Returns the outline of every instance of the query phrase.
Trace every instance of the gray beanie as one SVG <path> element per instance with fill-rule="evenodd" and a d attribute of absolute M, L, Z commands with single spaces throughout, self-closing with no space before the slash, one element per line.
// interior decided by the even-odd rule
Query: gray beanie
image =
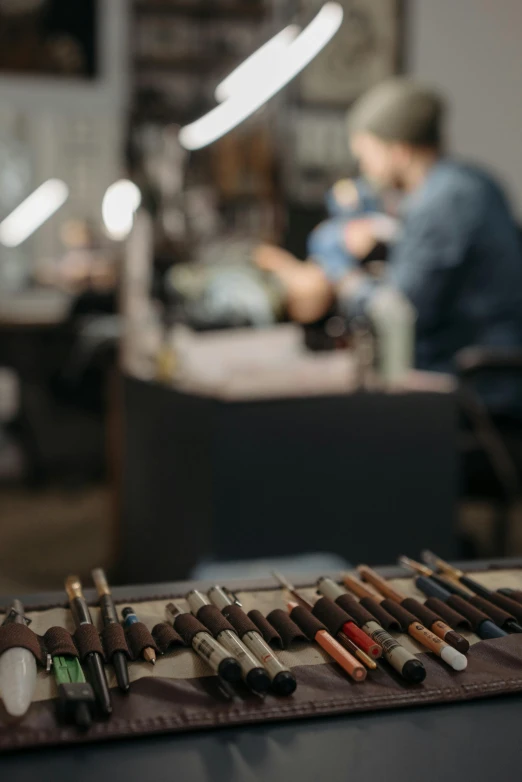
<path fill-rule="evenodd" d="M 435 91 L 406 78 L 397 77 L 378 84 L 362 95 L 354 104 L 348 114 L 348 130 L 350 134 L 357 132 L 368 132 L 383 140 L 403 142 L 418 146 L 441 146 L 442 126 L 446 107 L 443 98 Z"/>

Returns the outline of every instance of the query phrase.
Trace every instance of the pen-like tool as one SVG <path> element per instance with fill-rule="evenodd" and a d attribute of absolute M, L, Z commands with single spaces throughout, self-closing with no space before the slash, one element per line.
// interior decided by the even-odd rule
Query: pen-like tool
<path fill-rule="evenodd" d="M 421 661 L 405 648 L 372 617 L 361 604 L 357 603 L 358 609 L 363 615 L 364 619 L 360 624 L 363 630 L 381 645 L 385 659 L 399 674 L 409 681 L 417 684 L 425 680 L 426 670 Z M 331 579 L 322 577 L 317 584 L 318 591 L 323 595 L 338 603 L 350 613 L 351 601 L 357 602 L 344 589 Z"/>
<path fill-rule="evenodd" d="M 372 669 L 376 667 L 375 665 L 368 665 L 368 659 L 373 660 L 380 658 L 382 655 L 382 647 L 363 631 L 352 621 L 347 621 L 343 626 L 342 631 L 344 644 L 350 647 L 350 651 L 353 651 L 359 659 Z M 296 598 L 296 600 L 310 610 L 313 610 L 313 606 L 309 601 L 305 600 L 299 592 L 285 577 L 278 573 L 273 572 L 274 577 Z M 351 643 L 351 645 L 346 644 L 347 638 Z"/>
<path fill-rule="evenodd" d="M 58 689 L 58 701 L 60 712 L 64 720 L 73 722 L 81 729 L 88 729 L 92 722 L 92 709 L 95 703 L 95 697 L 91 685 L 87 683 L 79 661 L 76 657 L 68 656 L 53 656 L 52 661 L 52 666 Z"/>
<path fill-rule="evenodd" d="M 365 663 L 370 668 L 376 667 L 376 663 L 357 647 L 342 631 L 337 634 L 338 641 L 324 629 L 317 632 L 314 639 L 355 681 L 363 681 L 366 677 L 366 671 L 361 662 Z M 274 577 L 298 602 L 304 608 L 312 614 L 313 605 L 303 597 L 287 579 L 279 573 L 273 572 Z M 289 607 L 292 612 L 295 605 L 291 603 Z"/>
<path fill-rule="evenodd" d="M 424 550 L 421 555 L 424 562 L 435 570 L 439 571 L 450 578 L 456 580 L 466 588 L 483 599 L 503 610 L 513 615 L 517 618 L 518 622 L 512 620 L 505 623 L 503 627 L 510 632 L 515 633 L 522 633 L 522 625 L 518 623 L 522 621 L 522 606 L 518 603 L 500 592 L 488 589 L 473 579 L 468 576 L 462 571 L 441 559 L 430 551 Z M 484 609 L 487 614 L 487 607 Z"/>
<path fill-rule="evenodd" d="M 129 606 L 122 609 L 123 625 L 125 629 L 126 629 L 139 622 L 139 620 L 133 608 Z M 154 648 L 150 647 L 145 647 L 142 652 L 142 656 L 145 661 L 153 665 L 156 663 L 156 654 Z"/>
<path fill-rule="evenodd" d="M 101 711 L 105 715 L 110 715 L 112 711 L 112 704 L 104 667 L 102 655 L 94 650 L 86 656 L 83 662 L 86 667 L 89 680 L 95 693 L 96 700 Z M 65 587 L 69 600 L 71 610 L 75 623 L 78 628 L 84 625 L 93 625 L 89 609 L 84 597 L 80 580 L 77 576 L 69 576 L 65 582 Z"/>
<path fill-rule="evenodd" d="M 454 669 L 458 671 L 463 670 L 467 667 L 467 660 L 465 656 L 447 644 L 441 639 L 421 624 L 416 618 L 412 616 L 412 620 L 405 631 L 420 644 L 426 648 L 433 652 Z M 349 577 L 345 581 L 346 585 L 360 597 L 372 597 L 379 602 L 383 602 L 384 597 L 377 595 L 373 592 L 366 589 L 364 585 L 357 582 L 357 587 L 350 587 Z"/>
<path fill-rule="evenodd" d="M 117 613 L 106 577 L 103 569 L 99 568 L 92 571 L 92 576 L 99 598 L 99 604 L 102 620 L 104 627 L 110 625 L 119 624 Z M 123 651 L 117 651 L 112 655 L 111 662 L 114 668 L 116 678 L 119 689 L 124 692 L 128 692 L 130 685 L 128 672 L 127 659 Z"/>
<path fill-rule="evenodd" d="M 208 595 L 211 601 L 235 627 L 244 643 L 265 668 L 271 680 L 274 690 L 280 695 L 290 695 L 295 691 L 297 684 L 296 678 L 290 669 L 283 665 L 265 641 L 256 627 L 245 613 L 236 597 L 231 595 L 228 591 L 218 586 L 214 586 L 209 590 Z"/>
<path fill-rule="evenodd" d="M 13 716 L 19 717 L 24 715 L 30 706 L 36 683 L 37 670 L 35 657 L 29 650 L 21 647 L 15 647 L 5 650 L 0 657 L 0 690 L 6 711 Z M 27 624 L 22 603 L 18 600 L 14 600 L 10 610 L 4 620 L 3 625 L 12 624 Z"/>
<path fill-rule="evenodd" d="M 420 606 L 421 616 L 422 618 L 422 604 L 413 598 L 408 599 L 396 589 L 390 585 L 388 581 L 366 566 L 359 566 L 358 571 L 362 578 L 370 583 L 381 592 L 384 596 L 400 605 L 404 604 L 404 608 L 409 611 L 418 616 L 417 610 Z M 429 612 L 425 620 L 429 630 L 455 649 L 464 654 L 469 651 L 469 642 L 461 635 L 454 630 L 437 616 L 435 618 Z"/>
<path fill-rule="evenodd" d="M 270 680 L 265 669 L 240 639 L 230 623 L 226 620 L 217 607 L 212 605 L 206 596 L 198 590 L 192 590 L 187 594 L 186 599 L 193 615 L 209 628 L 216 639 L 240 664 L 244 680 L 253 692 L 264 695 L 270 687 Z"/>
<path fill-rule="evenodd" d="M 507 636 L 506 632 L 495 624 L 485 613 L 477 609 L 469 603 L 469 594 L 449 580 L 439 576 L 426 566 L 406 557 L 401 557 L 399 561 L 401 565 L 419 574 L 415 581 L 417 588 L 427 596 L 437 598 L 457 610 L 471 621 L 475 633 L 483 640 Z"/>
<path fill-rule="evenodd" d="M 173 624 L 176 630 L 197 655 L 227 684 L 238 682 L 241 678 L 241 668 L 238 662 L 208 631 L 192 614 L 182 611 L 175 603 L 169 603 L 166 607 L 167 616 Z M 226 693 L 230 695 L 230 690 L 226 689 Z"/>

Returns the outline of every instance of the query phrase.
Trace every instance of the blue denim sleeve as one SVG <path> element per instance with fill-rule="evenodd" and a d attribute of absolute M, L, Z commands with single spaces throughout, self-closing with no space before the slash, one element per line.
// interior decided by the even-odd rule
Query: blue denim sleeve
<path fill-rule="evenodd" d="M 386 277 L 380 282 L 369 279 L 362 284 L 351 301 L 341 301 L 340 305 L 347 315 L 362 314 L 367 308 L 379 285 L 390 285 L 398 289 L 410 300 L 418 314 L 417 327 L 422 330 L 436 327 L 444 316 L 444 303 L 462 269 L 467 252 L 482 212 L 480 197 L 472 192 L 464 193 L 457 191 L 450 198 L 430 200 L 423 209 L 419 209 L 409 215 L 404 224 L 402 234 L 391 252 Z"/>
<path fill-rule="evenodd" d="M 337 282 L 349 271 L 357 266 L 357 261 L 348 251 L 344 237 L 344 231 L 347 221 L 341 218 L 332 218 L 321 223 L 309 236 L 307 246 L 308 256 L 321 266 L 327 277 L 333 282 Z"/>
<path fill-rule="evenodd" d="M 445 314 L 445 303 L 462 273 L 466 258 L 483 212 L 480 200 L 480 194 L 456 192 L 453 197 L 443 201 L 434 201 L 424 213 L 414 216 L 405 223 L 403 236 L 392 251 L 388 277 L 388 282 L 406 295 L 417 311 L 418 315 L 417 326 L 422 330 L 437 327 Z"/>

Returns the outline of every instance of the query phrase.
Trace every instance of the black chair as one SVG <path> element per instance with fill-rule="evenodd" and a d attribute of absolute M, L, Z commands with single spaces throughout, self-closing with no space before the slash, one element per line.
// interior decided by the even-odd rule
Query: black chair
<path fill-rule="evenodd" d="M 461 469 L 461 499 L 485 501 L 495 509 L 494 546 L 494 555 L 506 556 L 510 529 L 510 513 L 522 497 L 522 419 L 496 414 L 488 409 L 477 392 L 477 384 L 486 377 L 492 383 L 494 378 L 509 377 L 516 382 L 522 381 L 522 349 L 496 349 L 473 347 L 460 351 L 455 359 L 462 424 L 460 435 Z"/>

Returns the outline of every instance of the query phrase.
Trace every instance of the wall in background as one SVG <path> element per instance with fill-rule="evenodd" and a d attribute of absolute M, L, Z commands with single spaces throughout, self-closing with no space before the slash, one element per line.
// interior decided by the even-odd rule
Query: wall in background
<path fill-rule="evenodd" d="M 0 77 L 0 144 L 9 144 L 10 139 L 23 143 L 31 174 L 27 192 L 49 177 L 63 178 L 70 187 L 70 197 L 65 206 L 19 249 L 3 254 L 32 259 L 56 255 L 61 249 L 57 229 L 64 219 L 82 217 L 99 223 L 101 219 L 101 201 L 107 186 L 121 174 L 126 127 L 126 112 L 128 97 L 128 0 L 112 0 L 99 3 L 99 77 L 91 81 L 80 80 L 62 81 L 45 77 L 5 76 Z"/>
<path fill-rule="evenodd" d="M 522 53 L 520 34 L 522 27 L 522 0 L 409 0 L 408 27 L 409 52 L 408 57 L 409 72 L 442 88 L 452 102 L 452 115 L 450 125 L 450 144 L 454 152 L 486 165 L 502 178 L 511 193 L 516 210 L 522 217 L 522 101 L 521 97 Z"/>

